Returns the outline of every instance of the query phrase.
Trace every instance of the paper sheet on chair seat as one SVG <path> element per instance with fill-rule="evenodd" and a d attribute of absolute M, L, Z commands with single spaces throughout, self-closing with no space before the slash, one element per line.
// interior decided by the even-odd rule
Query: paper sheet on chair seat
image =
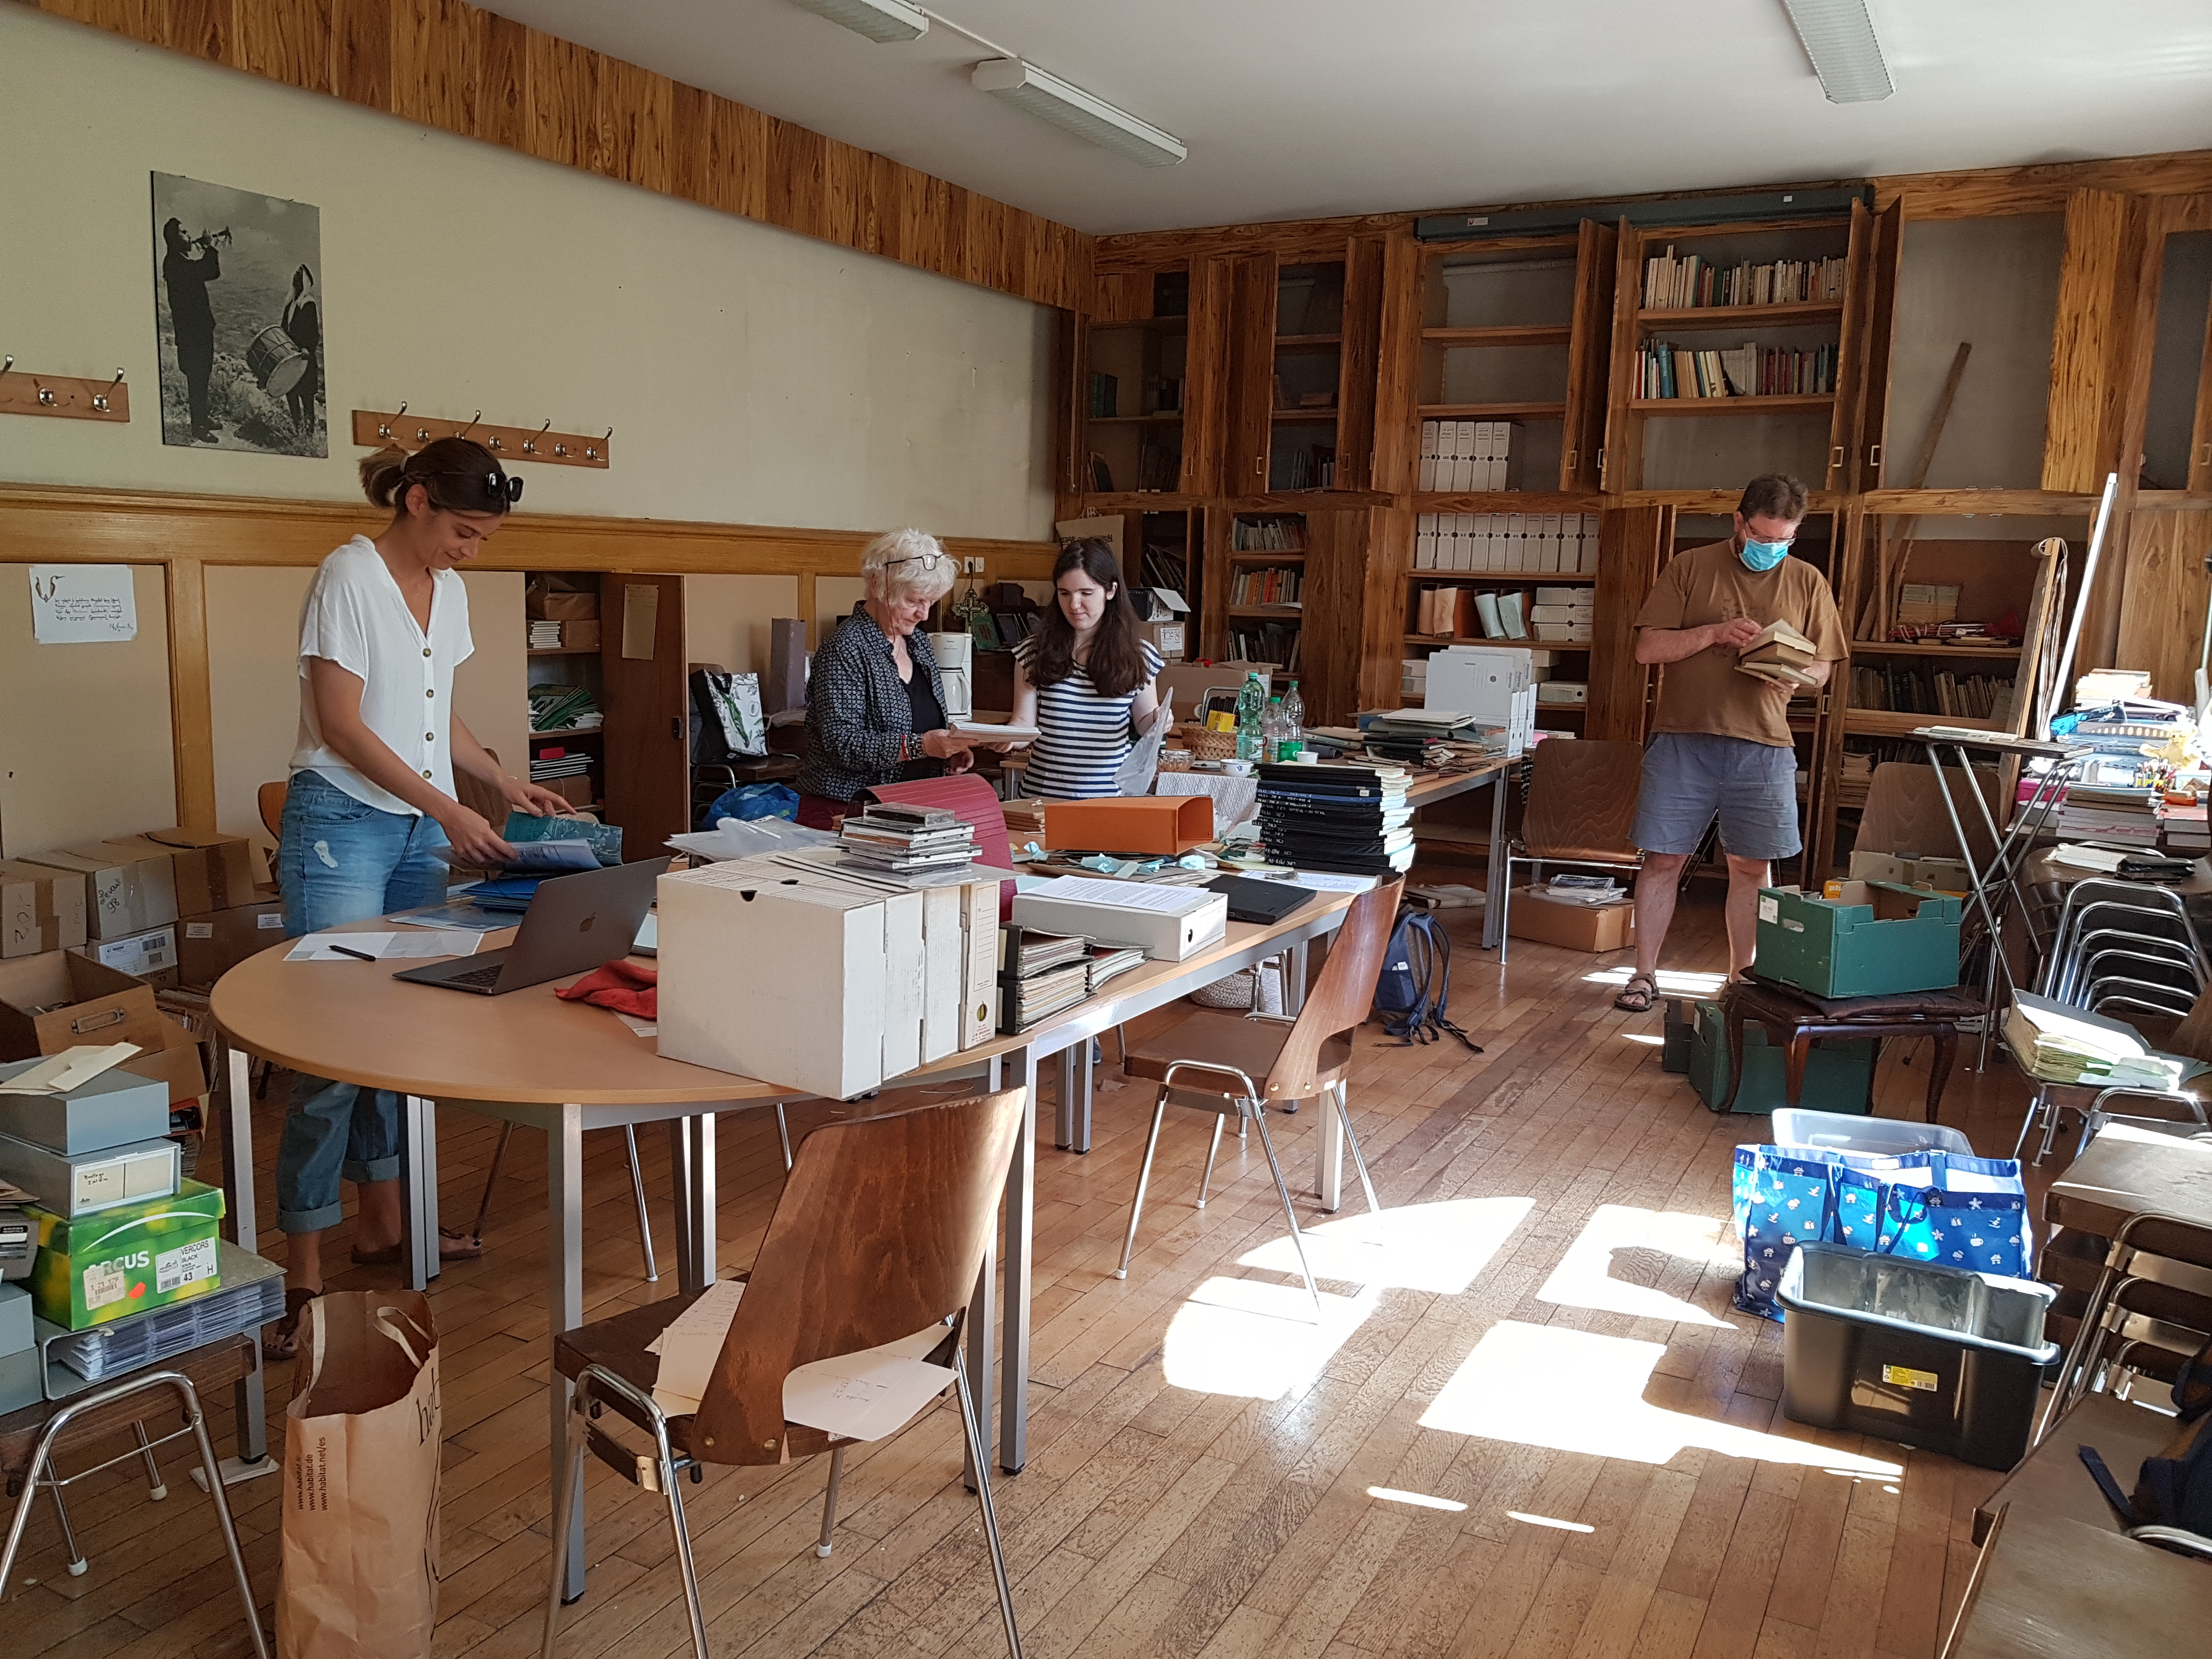
<path fill-rule="evenodd" d="M 956 1375 L 952 1369 L 929 1364 L 921 1358 L 945 1340 L 945 1328 L 936 1325 L 883 1346 L 813 1363 L 789 1372 L 783 1389 L 786 1419 L 857 1440 L 874 1440 L 897 1431 L 952 1384 Z"/>
<path fill-rule="evenodd" d="M 671 1416 L 696 1413 L 745 1287 L 744 1281 L 717 1279 L 648 1345 L 647 1351 L 660 1357 L 653 1393 L 656 1403 Z"/>

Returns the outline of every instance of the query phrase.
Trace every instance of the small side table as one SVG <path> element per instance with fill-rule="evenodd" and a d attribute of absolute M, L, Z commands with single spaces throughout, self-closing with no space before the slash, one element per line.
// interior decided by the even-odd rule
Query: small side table
<path fill-rule="evenodd" d="M 1722 1000 L 1731 1065 L 1730 1093 L 1723 1110 L 1731 1109 L 1743 1075 L 1743 1032 L 1746 1021 L 1758 1024 L 1784 1047 L 1786 1097 L 1793 1107 L 1801 1095 L 1810 1046 L 1816 1038 L 1932 1038 L 1935 1047 L 1924 1114 L 1926 1122 L 1937 1122 L 1940 1103 L 1954 1060 L 1960 1022 L 1982 1016 L 1984 1005 L 1955 990 L 1921 991 L 1850 999 L 1824 999 L 1774 981 L 1736 980 L 1725 988 Z"/>

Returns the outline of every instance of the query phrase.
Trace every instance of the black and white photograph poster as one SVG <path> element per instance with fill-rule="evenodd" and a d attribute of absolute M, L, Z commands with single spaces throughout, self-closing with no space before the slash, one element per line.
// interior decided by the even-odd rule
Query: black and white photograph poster
<path fill-rule="evenodd" d="M 159 173 L 152 174 L 152 215 L 163 443 L 321 458 L 329 453 L 323 384 L 323 320 L 319 210 L 315 206 Z"/>

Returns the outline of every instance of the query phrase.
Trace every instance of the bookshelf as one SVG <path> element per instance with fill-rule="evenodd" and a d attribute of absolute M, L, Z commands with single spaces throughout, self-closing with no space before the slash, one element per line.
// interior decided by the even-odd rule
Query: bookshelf
<path fill-rule="evenodd" d="M 1200 488 L 1186 476 L 1186 433 L 1190 392 L 1189 279 L 1186 270 L 1153 272 L 1143 285 L 1138 316 L 1090 324 L 1082 338 L 1077 487 L 1080 493 L 1096 495 L 1179 493 Z"/>
<path fill-rule="evenodd" d="M 1209 653 L 1228 659 L 1274 662 L 1293 676 L 1303 671 L 1304 608 L 1308 555 L 1311 544 L 1309 514 L 1232 512 L 1221 515 L 1226 532 L 1219 559 L 1219 581 L 1212 585 L 1216 599 L 1211 612 L 1219 617 L 1218 635 L 1208 629 Z"/>
<path fill-rule="evenodd" d="M 1334 487 L 1337 481 L 1340 422 L 1343 403 L 1346 264 L 1342 261 L 1279 264 L 1276 270 L 1267 441 L 1266 488 L 1268 492 L 1316 490 Z"/>

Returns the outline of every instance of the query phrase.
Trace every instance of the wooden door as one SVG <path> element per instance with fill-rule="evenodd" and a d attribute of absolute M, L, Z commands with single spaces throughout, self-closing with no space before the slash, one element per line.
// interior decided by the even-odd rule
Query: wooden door
<path fill-rule="evenodd" d="M 1860 490 L 1884 488 L 1887 410 L 1901 254 L 1901 201 L 1893 203 L 1875 217 L 1870 252 L 1865 272 L 1854 274 L 1868 283 L 1860 374 L 1857 460 L 1848 489 Z"/>
<path fill-rule="evenodd" d="M 1649 703 L 1654 682 L 1650 667 L 1635 661 L 1634 619 L 1653 585 L 1673 543 L 1674 508 L 1668 506 L 1646 505 L 1610 509 L 1602 514 L 1595 629 L 1591 649 L 1585 734 L 1591 738 L 1643 741 L 1649 730 Z"/>
<path fill-rule="evenodd" d="M 624 829 L 624 859 L 633 860 L 657 855 L 668 836 L 690 829 L 687 665 L 681 577 L 609 574 L 601 576 L 601 669 L 605 705 L 604 737 L 606 818 Z"/>
<path fill-rule="evenodd" d="M 1872 217 L 1862 202 L 1853 201 L 1846 257 L 1846 288 L 1838 336 L 1828 455 L 1823 486 L 1832 492 L 1852 489 L 1858 440 L 1861 384 L 1862 337 L 1869 308 L 1875 235 Z"/>
<path fill-rule="evenodd" d="M 1333 489 L 1364 491 L 1373 487 L 1378 416 L 1378 376 L 1383 352 L 1382 321 L 1387 264 L 1386 242 L 1381 235 L 1349 238 L 1346 249 L 1340 335 L 1336 458 Z"/>
<path fill-rule="evenodd" d="M 1643 237 L 1623 218 L 1616 233 L 1615 273 L 1604 436 L 1598 457 L 1598 489 L 1614 494 L 1639 489 L 1642 473 L 1640 418 L 1627 406 L 1630 399 L 1641 395 L 1636 382 L 1636 356 L 1638 337 L 1637 316 L 1643 289 Z"/>
<path fill-rule="evenodd" d="M 1613 228 L 1585 219 L 1579 226 L 1576 271 L 1577 287 L 1571 340 L 1559 488 L 1567 492 L 1598 489 L 1598 457 L 1605 441 L 1619 233 Z"/>
<path fill-rule="evenodd" d="M 1232 497 L 1256 496 L 1267 491 L 1271 431 L 1278 276 L 1276 256 L 1264 254 L 1241 257 L 1231 261 L 1228 326 L 1228 362 L 1223 493 Z"/>

